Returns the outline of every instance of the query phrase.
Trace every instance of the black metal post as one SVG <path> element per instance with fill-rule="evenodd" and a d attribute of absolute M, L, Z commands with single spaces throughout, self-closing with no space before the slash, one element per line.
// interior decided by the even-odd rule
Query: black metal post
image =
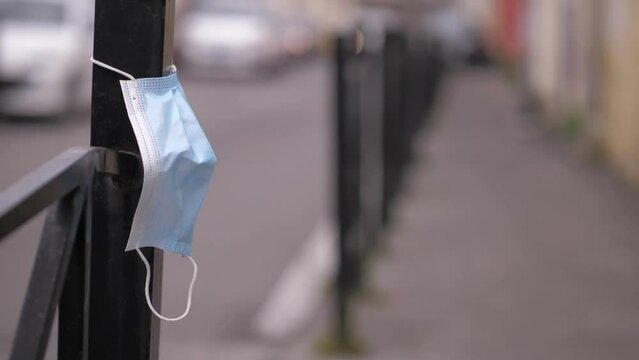
<path fill-rule="evenodd" d="M 355 53 L 355 41 L 353 37 L 339 36 L 336 41 L 335 64 L 335 138 L 336 144 L 335 149 L 336 178 L 335 198 L 338 250 L 338 265 L 336 281 L 335 314 L 335 339 L 343 345 L 349 345 L 352 341 L 352 309 L 350 305 L 350 298 L 357 285 L 359 277 L 359 258 L 362 248 L 359 228 L 360 208 L 360 145 L 359 102 L 358 93 L 359 89 L 357 64 L 353 60 Z"/>
<path fill-rule="evenodd" d="M 392 32 L 386 32 L 384 47 L 384 114 L 383 137 L 384 176 L 383 187 L 383 218 L 385 226 L 390 222 L 391 207 L 401 180 L 400 174 L 402 169 L 402 142 L 407 141 L 402 136 L 402 128 L 404 117 L 405 93 L 403 72 L 405 64 L 404 59 L 404 38 L 400 33 Z"/>
<path fill-rule="evenodd" d="M 144 297 L 145 269 L 136 254 L 124 252 L 141 188 L 141 174 L 135 178 L 124 178 L 98 174 L 93 182 L 91 226 L 91 251 L 89 339 L 89 359 L 115 359 L 140 360 L 157 359 L 159 331 L 159 321 L 151 315 Z M 164 70 L 171 62 L 173 26 L 174 0 L 96 0 L 95 17 L 94 58 L 131 74 L 135 77 L 153 77 L 162 75 Z M 91 118 L 91 145 L 139 154 L 139 150 L 126 112 L 119 83 L 120 76 L 110 71 L 94 66 Z M 152 295 L 155 305 L 159 307 L 162 266 L 162 257 L 159 251 L 146 249 L 145 254 L 152 265 L 153 272 Z"/>
<path fill-rule="evenodd" d="M 88 293 L 90 261 L 90 229 L 87 225 L 87 220 L 91 214 L 87 212 L 86 205 L 91 202 L 87 199 L 77 231 L 77 235 L 70 258 L 61 298 L 58 307 L 58 359 L 73 360 L 88 360 L 88 317 L 89 301 Z"/>
<path fill-rule="evenodd" d="M 384 33 L 374 28 L 363 33 L 364 47 L 360 59 L 360 91 L 358 100 L 361 144 L 360 169 L 361 229 L 364 246 L 363 251 L 367 253 L 378 246 L 383 222 L 383 141 L 383 127 L 384 99 L 383 84 L 384 80 L 383 57 Z M 360 276 L 365 278 L 366 274 Z"/>

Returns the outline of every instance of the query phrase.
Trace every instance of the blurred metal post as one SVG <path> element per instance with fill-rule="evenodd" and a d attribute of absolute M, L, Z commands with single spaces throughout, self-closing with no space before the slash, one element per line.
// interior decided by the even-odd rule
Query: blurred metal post
<path fill-rule="evenodd" d="M 350 298 L 357 285 L 359 276 L 359 257 L 361 250 L 359 227 L 360 197 L 360 172 L 359 163 L 360 157 L 359 100 L 358 96 L 357 69 L 353 59 L 355 52 L 355 41 L 353 37 L 341 35 L 336 38 L 335 65 L 335 159 L 335 209 L 337 229 L 338 266 L 336 281 L 335 312 L 335 339 L 343 345 L 352 343 L 352 309 L 350 305 Z"/>
<path fill-rule="evenodd" d="M 89 322 L 89 359 L 110 359 L 145 360 L 158 358 L 159 320 L 152 316 L 147 306 L 144 295 L 145 268 L 135 252 L 124 252 L 141 189 L 142 173 L 138 172 L 137 178 L 118 178 L 103 174 L 96 175 L 93 185 L 91 214 L 88 224 L 91 236 Z M 172 51 L 174 0 L 96 0 L 95 13 L 94 58 L 138 77 L 152 77 L 161 76 L 165 68 L 172 63 Z M 122 78 L 113 72 L 94 66 L 91 117 L 91 145 L 139 154 L 137 143 L 126 113 L 119 82 Z M 160 307 L 162 264 L 161 251 L 146 248 L 144 252 L 153 268 L 152 297 L 156 307 Z"/>
<path fill-rule="evenodd" d="M 348 312 L 349 298 L 348 275 L 348 264 L 347 247 L 345 241 L 344 223 L 345 221 L 345 209 L 343 197 L 346 195 L 344 189 L 343 182 L 343 175 L 344 171 L 342 157 L 344 150 L 344 141 L 342 127 L 342 120 L 345 116 L 345 103 L 344 99 L 345 95 L 345 75 L 344 64 L 346 55 L 345 46 L 345 39 L 339 35 L 336 40 L 335 59 L 335 124 L 335 170 L 336 174 L 335 179 L 335 201 L 337 232 L 338 262 L 336 281 L 336 292 L 334 309 L 335 313 L 335 339 L 343 339 L 348 337 L 347 322 L 346 318 Z"/>
<path fill-rule="evenodd" d="M 383 223 L 383 124 L 384 98 L 383 85 L 384 77 L 383 60 L 384 32 L 377 28 L 365 29 L 363 36 L 364 45 L 360 70 L 360 95 L 358 103 L 360 118 L 361 153 L 360 170 L 361 228 L 364 245 L 363 251 L 368 252 L 375 249 L 379 244 L 379 240 Z M 364 279 L 367 274 L 361 274 Z"/>
<path fill-rule="evenodd" d="M 401 33 L 390 31 L 386 33 L 384 44 L 384 63 L 383 67 L 384 77 L 384 102 L 383 147 L 384 169 L 383 192 L 383 219 L 386 226 L 390 221 L 392 204 L 398 190 L 401 179 L 400 174 L 402 170 L 402 142 L 407 141 L 402 136 L 402 125 L 405 113 L 404 68 L 405 64 L 404 53 L 404 39 Z"/>

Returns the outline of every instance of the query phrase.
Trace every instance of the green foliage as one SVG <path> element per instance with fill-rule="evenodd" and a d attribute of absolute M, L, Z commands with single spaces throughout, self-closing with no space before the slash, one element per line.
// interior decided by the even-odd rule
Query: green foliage
<path fill-rule="evenodd" d="M 570 141 L 574 141 L 581 137 L 584 131 L 584 120 L 581 112 L 575 110 L 571 110 L 564 114 L 558 127 L 560 134 L 565 138 Z"/>

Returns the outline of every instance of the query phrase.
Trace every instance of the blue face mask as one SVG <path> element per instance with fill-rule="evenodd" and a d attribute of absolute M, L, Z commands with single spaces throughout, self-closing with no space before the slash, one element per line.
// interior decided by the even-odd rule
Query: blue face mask
<path fill-rule="evenodd" d="M 144 263 L 147 270 L 145 293 L 149 307 L 156 316 L 165 320 L 176 321 L 187 315 L 190 308 L 192 289 L 197 273 L 197 265 L 191 256 L 193 231 L 195 221 L 213 173 L 216 157 L 188 102 L 178 79 L 174 65 L 169 76 L 150 78 L 135 79 L 129 74 L 93 59 L 94 64 L 116 72 L 130 79 L 120 81 L 124 100 L 129 118 L 139 147 L 144 170 L 144 177 L 141 195 L 134 217 L 133 224 L 125 251 L 136 250 Z M 175 318 L 167 318 L 159 314 L 153 307 L 149 297 L 150 267 L 139 247 L 154 247 L 185 256 L 192 262 L 194 269 L 189 291 L 186 310 L 182 315 Z"/>

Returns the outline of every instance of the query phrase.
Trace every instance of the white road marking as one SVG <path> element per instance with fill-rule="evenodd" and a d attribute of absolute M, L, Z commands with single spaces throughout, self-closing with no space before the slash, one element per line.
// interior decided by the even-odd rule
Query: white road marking
<path fill-rule="evenodd" d="M 288 266 L 280 277 L 257 315 L 253 324 L 254 330 L 260 335 L 270 340 L 281 340 L 289 336 L 310 322 L 314 313 L 316 312 L 324 298 L 326 287 L 335 272 L 336 264 L 336 254 L 335 237 L 333 227 L 325 219 L 317 224 L 299 253 Z"/>

